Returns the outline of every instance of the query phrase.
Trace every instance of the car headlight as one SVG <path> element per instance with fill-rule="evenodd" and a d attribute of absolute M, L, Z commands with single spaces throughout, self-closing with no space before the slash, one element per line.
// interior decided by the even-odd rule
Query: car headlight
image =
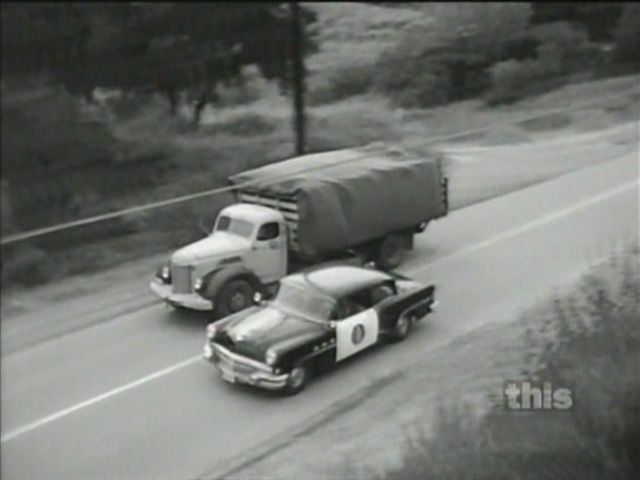
<path fill-rule="evenodd" d="M 207 326 L 206 331 L 207 338 L 211 340 L 215 338 L 217 331 L 216 326 L 212 324 L 211 324 Z"/>
<path fill-rule="evenodd" d="M 273 366 L 276 363 L 277 359 L 277 354 L 274 350 L 270 349 L 268 349 L 266 353 L 265 361 L 269 366 Z"/>
<path fill-rule="evenodd" d="M 201 290 L 201 289 L 203 285 L 203 280 L 200 278 L 196 278 L 194 281 L 194 290 L 198 291 Z"/>

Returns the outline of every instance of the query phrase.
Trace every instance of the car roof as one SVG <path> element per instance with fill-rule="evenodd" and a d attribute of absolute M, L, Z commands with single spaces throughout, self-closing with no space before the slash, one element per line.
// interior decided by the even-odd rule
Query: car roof
<path fill-rule="evenodd" d="M 334 298 L 340 298 L 351 294 L 363 289 L 394 278 L 383 272 L 377 270 L 354 266 L 345 266 L 320 267 L 309 272 L 295 274 L 290 277 L 292 280 L 303 281 L 328 294 Z"/>

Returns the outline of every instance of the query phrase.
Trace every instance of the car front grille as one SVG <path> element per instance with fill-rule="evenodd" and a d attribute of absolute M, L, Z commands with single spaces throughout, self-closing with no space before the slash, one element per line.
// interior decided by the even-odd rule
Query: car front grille
<path fill-rule="evenodd" d="M 250 360 L 245 360 L 241 357 L 235 354 L 230 354 L 221 348 L 217 348 L 214 346 L 217 358 L 221 367 L 236 373 L 244 375 L 249 375 L 261 371 L 268 371 L 270 370 L 266 365 L 259 368 L 253 364 L 254 362 Z"/>
<path fill-rule="evenodd" d="M 171 273 L 173 288 L 173 293 L 192 293 L 191 271 L 191 267 L 187 266 L 180 266 L 172 265 L 171 269 Z"/>

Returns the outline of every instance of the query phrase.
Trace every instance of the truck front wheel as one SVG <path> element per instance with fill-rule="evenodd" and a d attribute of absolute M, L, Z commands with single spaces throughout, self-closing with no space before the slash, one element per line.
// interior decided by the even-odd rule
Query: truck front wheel
<path fill-rule="evenodd" d="M 236 279 L 228 282 L 221 288 L 214 301 L 214 313 L 217 318 L 225 317 L 249 307 L 252 303 L 253 296 L 256 291 L 249 281 L 242 279 Z"/>

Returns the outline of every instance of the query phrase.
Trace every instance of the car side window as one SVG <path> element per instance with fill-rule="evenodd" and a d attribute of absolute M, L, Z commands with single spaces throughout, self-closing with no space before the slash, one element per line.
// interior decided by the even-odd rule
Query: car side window
<path fill-rule="evenodd" d="M 257 240 L 264 241 L 270 240 L 274 239 L 278 237 L 280 233 L 279 224 L 276 222 L 270 222 L 262 225 L 259 231 L 257 236 Z"/>
<path fill-rule="evenodd" d="M 393 288 L 389 283 L 384 283 L 373 288 L 370 293 L 372 305 L 376 305 L 380 303 L 395 293 Z"/>
<path fill-rule="evenodd" d="M 344 319 L 373 307 L 396 293 L 392 283 L 386 281 L 377 285 L 354 293 L 337 301 L 337 305 L 332 314 L 331 319 L 336 320 Z"/>
<path fill-rule="evenodd" d="M 350 298 L 343 298 L 337 302 L 336 308 L 333 310 L 331 318 L 334 320 L 338 320 L 345 319 L 363 311 L 366 310 L 367 307 L 356 301 Z"/>

